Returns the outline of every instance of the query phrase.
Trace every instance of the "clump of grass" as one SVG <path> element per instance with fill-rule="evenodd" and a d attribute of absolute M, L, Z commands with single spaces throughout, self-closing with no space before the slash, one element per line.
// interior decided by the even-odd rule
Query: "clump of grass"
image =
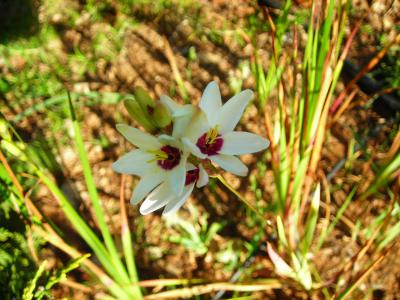
<path fill-rule="evenodd" d="M 307 290 L 319 290 L 324 283 L 313 269 L 311 257 L 316 253 L 348 207 L 349 203 L 354 199 L 356 188 L 353 189 L 331 223 L 326 218 L 322 230 L 317 230 L 317 224 L 321 222 L 320 212 L 323 194 L 328 201 L 330 197 L 330 187 L 319 166 L 323 146 L 327 136 L 331 117 L 330 112 L 343 64 L 360 24 L 355 25 L 342 47 L 347 22 L 349 2 L 327 1 L 326 5 L 319 2 L 313 2 L 307 27 L 307 38 L 304 49 L 299 34 L 300 30 L 298 20 L 290 17 L 290 1 L 287 1 L 278 19 L 274 22 L 268 10 L 263 11 L 270 26 L 273 51 L 267 64 L 261 60 L 256 49 L 253 59 L 253 74 L 256 80 L 260 110 L 264 111 L 267 134 L 271 142 L 271 165 L 274 175 L 276 191 L 273 197 L 276 209 L 270 212 L 276 219 L 275 223 L 278 240 L 276 244 L 277 251 L 269 244 L 268 252 L 278 274 L 295 280 Z M 394 155 L 383 167 L 367 191 L 363 194 L 364 198 L 376 193 L 379 187 L 386 184 L 388 179 L 396 177 L 399 155 Z M 338 297 L 347 297 L 365 277 L 376 265 L 372 264 L 353 282 L 349 283 L 342 293 L 336 291 Z M 332 291 L 323 287 L 322 294 L 330 299 Z M 268 65 L 268 72 L 264 71 L 263 65 Z M 272 105 L 268 105 L 272 98 L 276 102 Z M 322 182 L 325 193 L 320 193 Z M 290 47 L 291 51 L 285 51 L 284 46 Z M 324 204 L 326 212 L 332 210 Z M 372 244 L 374 237 L 367 241 Z M 289 46 L 285 39 L 291 41 Z M 344 278 L 350 274 L 343 274 Z M 318 231 L 320 236 L 315 236 Z"/>

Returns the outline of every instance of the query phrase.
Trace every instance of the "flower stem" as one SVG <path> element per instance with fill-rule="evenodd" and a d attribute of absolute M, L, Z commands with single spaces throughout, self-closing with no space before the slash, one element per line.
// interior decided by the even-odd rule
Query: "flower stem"
<path fill-rule="evenodd" d="M 213 177 L 217 178 L 220 182 L 234 194 L 243 202 L 262 220 L 264 219 L 264 217 L 257 209 L 234 188 L 228 183 L 222 175 L 219 174 L 214 176 Z"/>

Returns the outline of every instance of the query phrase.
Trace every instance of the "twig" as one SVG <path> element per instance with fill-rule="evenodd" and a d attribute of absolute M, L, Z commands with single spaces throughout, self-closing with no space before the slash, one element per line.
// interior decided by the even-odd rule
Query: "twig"
<path fill-rule="evenodd" d="M 146 296 L 145 295 L 144 300 L 172 299 L 177 298 L 191 298 L 197 295 L 205 294 L 220 290 L 222 289 L 232 291 L 238 291 L 247 292 L 262 291 L 274 289 L 278 289 L 282 287 L 281 281 L 274 279 L 268 279 L 262 281 L 259 283 L 237 284 L 223 282 L 221 283 L 214 283 L 203 285 L 199 285 L 187 288 L 176 289 L 171 291 L 168 291 Z"/>
<path fill-rule="evenodd" d="M 170 45 L 167 39 L 168 38 L 164 38 L 165 50 L 165 55 L 169 63 L 176 82 L 178 86 L 179 93 L 186 103 L 190 102 L 189 101 L 189 97 L 188 92 L 180 73 L 177 64 L 174 54 Z"/>

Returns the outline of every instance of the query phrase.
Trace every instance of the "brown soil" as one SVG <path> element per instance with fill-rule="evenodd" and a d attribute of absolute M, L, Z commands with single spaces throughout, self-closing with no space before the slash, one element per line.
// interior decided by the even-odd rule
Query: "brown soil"
<path fill-rule="evenodd" d="M 70 78 L 65 84 L 74 92 L 92 91 L 130 93 L 138 86 L 145 87 L 155 99 L 165 93 L 180 101 L 184 101 L 179 94 L 171 67 L 171 62 L 165 49 L 170 46 L 192 103 L 197 103 L 206 84 L 212 80 L 219 81 L 223 99 L 227 100 L 232 95 L 228 81 L 234 76 L 242 76 L 239 66 L 241 62 L 249 59 L 253 49 L 233 34 L 217 35 L 213 41 L 210 30 L 229 30 L 243 27 L 248 17 L 259 13 L 258 7 L 249 2 L 242 1 L 214 0 L 202 1 L 184 11 L 176 5 L 156 13 L 146 6 L 137 8 L 133 15 L 139 24 L 124 34 L 122 45 L 112 60 L 101 59 L 97 61 L 95 70 L 85 73 L 83 77 Z M 200 222 L 193 218 L 193 210 L 209 215 L 208 223 L 221 222 L 226 224 L 209 246 L 208 254 L 198 254 L 168 240 L 168 237 L 179 234 L 176 229 L 167 225 L 158 213 L 140 218 L 137 207 L 128 205 L 132 231 L 136 233 L 135 240 L 136 259 L 141 279 L 168 278 L 201 278 L 213 281 L 228 281 L 235 270 L 226 270 L 216 254 L 227 248 L 231 240 L 236 250 L 241 249 L 240 262 L 246 259 L 244 241 L 250 241 L 257 230 L 248 224 L 238 221 L 247 219 L 241 203 L 225 188 L 216 187 L 214 192 L 210 187 L 196 191 L 180 213 L 182 218 L 188 218 L 190 222 Z M 119 207 L 119 190 L 121 177 L 113 172 L 110 167 L 117 158 L 131 148 L 115 130 L 115 118 L 116 112 L 125 119 L 129 119 L 121 103 L 115 106 L 101 105 L 86 107 L 79 113 L 83 120 L 83 131 L 95 180 L 107 215 L 107 220 L 114 233 L 118 234 L 120 226 Z M 347 113 L 332 127 L 323 152 L 320 169 L 326 174 L 347 154 L 348 143 L 355 133 L 371 132 L 375 124 L 381 124 L 381 129 L 377 135 L 368 138 L 366 148 L 372 154 L 372 158 L 355 161 L 352 172 L 341 169 L 331 183 L 341 189 L 332 192 L 333 208 L 338 209 L 353 186 L 365 180 L 370 180 L 373 175 L 368 162 L 378 157 L 377 148 L 386 138 L 391 128 L 390 123 L 383 123 L 377 115 L 358 106 Z M 341 266 L 360 250 L 365 242 L 362 238 L 352 240 L 351 235 L 352 226 L 359 220 L 365 226 L 388 205 L 389 199 L 383 196 L 362 201 L 355 199 L 345 214 L 350 223 L 340 223 L 317 254 L 312 258 L 322 278 L 328 280 L 338 272 Z M 400 247 L 398 243 L 380 265 L 364 282 L 359 291 L 352 295 L 350 299 L 400 299 Z M 93 22 L 83 13 L 74 27 L 60 26 L 59 34 L 61 43 L 54 45 L 64 60 L 75 46 L 87 55 L 93 55 L 90 45 L 97 32 L 108 32 L 117 15 L 118 8 L 116 4 L 104 21 Z M 75 202 L 76 207 L 90 220 L 91 210 L 78 157 L 73 145 L 59 145 L 59 161 L 63 166 L 63 173 L 58 181 Z M 393 34 L 388 23 L 395 24 L 397 7 L 393 7 L 389 12 L 379 6 L 390 7 L 390 1 L 377 1 L 366 22 L 374 29 Z M 68 232 L 72 232 L 68 223 L 61 214 L 58 206 L 43 187 L 37 191 L 35 197 L 48 216 Z M 375 52 L 378 34 L 372 36 L 360 34 L 351 55 L 361 63 Z M 253 105 L 248 110 L 239 128 L 265 135 L 264 122 Z M 248 277 L 275 276 L 266 254 L 262 252 L 248 271 Z M 307 299 L 307 294 L 289 288 L 272 293 L 260 294 L 259 299 Z M 268 170 L 264 178 L 258 178 L 260 188 L 264 190 L 263 199 L 270 199 L 273 194 L 272 172 Z M 254 199 L 254 193 L 250 190 L 248 182 L 226 174 L 228 181 L 250 199 Z M 271 48 L 268 34 L 260 33 L 258 41 L 262 56 L 269 55 Z M 38 117 L 41 126 L 50 126 L 43 116 L 34 116 L 23 121 L 20 126 L 29 132 Z M 255 155 L 242 158 L 250 167 L 252 175 L 258 176 L 256 165 L 259 156 Z M 371 253 L 350 272 L 353 276 L 375 258 Z M 92 143 L 93 138 L 104 136 L 110 143 L 106 149 Z M 129 199 L 136 178 L 129 178 L 125 190 L 125 199 Z M 243 88 L 254 88 L 254 79 L 250 76 L 243 79 Z M 77 237 L 71 234 L 70 239 L 84 250 L 86 246 Z M 188 59 L 190 46 L 196 48 L 197 60 Z M 65 1 L 72 7 L 79 7 L 78 1 Z M 48 17 L 61 24 L 60 17 L 55 14 Z M 74 299 L 84 299 L 83 293 L 75 292 Z M 84 275 L 74 272 L 78 279 L 88 279 Z M 60 297 L 67 289 L 60 289 Z M 366 53 L 357 53 L 361 47 Z M 16 65 L 24 66 L 16 61 Z"/>

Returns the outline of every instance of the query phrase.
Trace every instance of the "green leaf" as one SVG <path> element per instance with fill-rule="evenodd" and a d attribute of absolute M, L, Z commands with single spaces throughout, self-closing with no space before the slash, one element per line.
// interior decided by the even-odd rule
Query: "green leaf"
<path fill-rule="evenodd" d="M 23 300 L 32 300 L 34 296 L 34 291 L 36 287 L 38 279 L 41 277 L 44 272 L 47 265 L 47 260 L 44 260 L 39 267 L 34 277 L 31 281 L 29 285 L 24 289 L 23 298 Z"/>
<path fill-rule="evenodd" d="M 305 226 L 305 232 L 302 239 L 303 247 L 303 256 L 305 256 L 309 250 L 313 240 L 313 237 L 315 230 L 317 222 L 319 209 L 320 199 L 320 184 L 318 184 L 315 191 L 314 192 L 313 198 L 311 202 L 311 206 L 309 212 Z"/>

